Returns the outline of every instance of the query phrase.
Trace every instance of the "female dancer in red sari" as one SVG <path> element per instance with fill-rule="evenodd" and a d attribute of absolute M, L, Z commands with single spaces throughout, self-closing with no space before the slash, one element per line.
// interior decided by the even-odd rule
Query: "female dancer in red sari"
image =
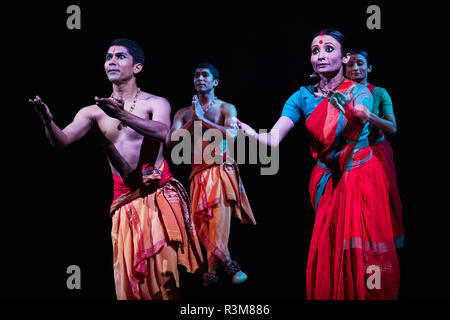
<path fill-rule="evenodd" d="M 310 150 L 317 163 L 311 174 L 310 187 L 311 202 L 316 214 L 307 263 L 307 299 L 396 299 L 399 288 L 399 267 L 394 242 L 389 204 L 388 181 L 381 162 L 374 156 L 368 140 L 369 130 L 368 120 L 372 107 L 371 92 L 364 86 L 344 78 L 343 64 L 347 63 L 349 59 L 343 49 L 343 35 L 335 30 L 324 30 L 314 36 L 311 45 L 311 63 L 314 70 L 320 77 L 320 82 L 315 85 L 303 86 L 288 99 L 283 109 L 281 116 L 269 133 L 258 134 L 248 125 L 238 120 L 239 127 L 247 134 L 270 146 L 277 146 L 299 119 L 303 121 L 310 143 Z"/>
<path fill-rule="evenodd" d="M 403 211 L 402 204 L 397 184 L 396 171 L 394 161 L 393 152 L 389 141 L 385 138 L 384 133 L 391 135 L 395 135 L 397 130 L 396 125 L 396 121 L 390 96 L 384 88 L 378 87 L 368 83 L 368 73 L 371 72 L 372 67 L 369 63 L 369 57 L 366 51 L 359 49 L 350 50 L 350 59 L 346 66 L 346 76 L 350 79 L 366 86 L 372 94 L 373 99 L 373 108 L 369 116 L 370 127 L 369 142 L 374 154 L 383 164 L 389 183 L 389 193 L 394 235 L 394 242 L 397 249 L 403 247 L 404 241 Z"/>

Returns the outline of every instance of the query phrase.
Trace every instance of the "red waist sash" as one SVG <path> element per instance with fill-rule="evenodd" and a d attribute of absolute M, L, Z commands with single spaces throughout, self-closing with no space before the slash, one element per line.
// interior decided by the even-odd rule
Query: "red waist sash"
<path fill-rule="evenodd" d="M 113 202 L 111 206 L 110 213 L 111 215 L 119 207 L 133 200 L 153 192 L 158 188 L 164 186 L 169 181 L 174 179 L 169 169 L 168 163 L 164 160 L 164 161 L 160 168 L 158 169 L 149 164 L 143 165 L 142 176 L 133 176 L 125 179 L 117 175 L 113 174 L 114 186 L 114 193 Z"/>

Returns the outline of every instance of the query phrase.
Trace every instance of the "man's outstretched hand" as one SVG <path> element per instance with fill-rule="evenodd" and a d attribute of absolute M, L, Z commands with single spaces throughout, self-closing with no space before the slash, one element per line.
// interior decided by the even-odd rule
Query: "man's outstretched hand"
<path fill-rule="evenodd" d="M 96 105 L 102 109 L 108 116 L 119 119 L 122 114 L 123 114 L 124 108 L 124 102 L 120 97 L 114 96 L 115 97 L 105 98 L 101 98 L 95 97 Z"/>
<path fill-rule="evenodd" d="M 49 122 L 53 120 L 53 117 L 47 105 L 43 102 L 41 98 L 37 95 L 34 99 L 29 99 L 29 102 L 32 103 L 35 110 L 44 122 L 48 123 Z"/>

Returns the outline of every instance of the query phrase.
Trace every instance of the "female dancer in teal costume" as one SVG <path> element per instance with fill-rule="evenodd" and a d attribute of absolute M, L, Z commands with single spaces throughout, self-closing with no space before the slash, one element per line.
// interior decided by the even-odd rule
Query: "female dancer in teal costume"
<path fill-rule="evenodd" d="M 371 92 L 373 96 L 373 109 L 369 116 L 370 128 L 369 142 L 375 156 L 382 162 L 389 181 L 389 190 L 390 202 L 393 225 L 394 241 L 397 248 L 403 247 L 404 243 L 403 208 L 397 184 L 396 172 L 392 148 L 389 142 L 385 137 L 384 133 L 391 135 L 395 135 L 397 130 L 396 121 L 390 96 L 384 88 L 378 87 L 368 83 L 368 73 L 371 72 L 372 67 L 369 63 L 369 56 L 366 51 L 359 49 L 350 50 L 350 59 L 346 66 L 346 76 L 350 79 L 366 86 Z"/>

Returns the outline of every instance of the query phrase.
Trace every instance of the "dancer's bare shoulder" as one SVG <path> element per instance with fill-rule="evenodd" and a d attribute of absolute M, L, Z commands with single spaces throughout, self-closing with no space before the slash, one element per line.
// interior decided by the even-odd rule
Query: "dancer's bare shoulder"
<path fill-rule="evenodd" d="M 234 117 L 237 112 L 236 107 L 232 104 L 228 102 L 218 99 L 217 102 L 218 103 L 220 104 L 220 110 L 223 115 L 225 115 L 232 114 Z"/>
<path fill-rule="evenodd" d="M 184 120 L 185 122 L 189 121 L 192 117 L 192 106 L 189 106 L 181 108 L 176 112 L 175 116 L 176 118 Z"/>
<path fill-rule="evenodd" d="M 166 98 L 149 93 L 141 91 L 140 100 L 143 104 L 145 109 L 151 116 L 151 120 L 159 121 L 165 124 L 170 128 L 170 121 L 171 107 L 169 102 Z"/>
<path fill-rule="evenodd" d="M 158 108 L 160 112 L 161 110 L 160 109 L 164 109 L 169 111 L 169 113 L 171 108 L 169 102 L 166 98 L 152 94 L 147 92 L 141 91 L 139 98 L 150 110 L 150 112 L 154 111 Z"/>

